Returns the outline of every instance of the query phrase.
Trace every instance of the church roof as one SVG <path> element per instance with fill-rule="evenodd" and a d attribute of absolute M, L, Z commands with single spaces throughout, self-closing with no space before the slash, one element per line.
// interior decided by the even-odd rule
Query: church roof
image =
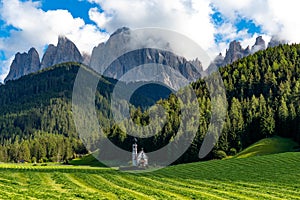
<path fill-rule="evenodd" d="M 138 157 L 140 160 L 143 156 L 144 159 L 148 159 L 148 157 L 142 149 L 138 155 Z"/>

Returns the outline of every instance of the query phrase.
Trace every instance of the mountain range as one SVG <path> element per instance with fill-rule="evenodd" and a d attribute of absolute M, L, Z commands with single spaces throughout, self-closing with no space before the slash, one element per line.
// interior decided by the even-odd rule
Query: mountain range
<path fill-rule="evenodd" d="M 256 52 L 261 50 L 265 50 L 267 48 L 278 46 L 281 44 L 287 44 L 288 42 L 284 40 L 280 40 L 277 36 L 273 36 L 267 46 L 266 43 L 262 37 L 263 36 L 258 36 L 254 45 L 250 48 L 250 46 L 248 46 L 245 50 L 241 45 L 241 43 L 235 40 L 230 43 L 229 47 L 226 51 L 225 58 L 221 53 L 214 59 L 214 63 L 217 67 L 221 67 L 226 65 L 231 64 L 239 59 L 240 59 Z M 212 69 L 208 69 L 209 72 Z"/>
<path fill-rule="evenodd" d="M 138 71 L 127 76 L 127 80 L 148 81 L 146 77 L 155 77 L 171 87 L 177 89 L 188 80 L 190 82 L 194 81 L 200 78 L 203 71 L 202 64 L 197 59 L 190 61 L 183 57 L 175 55 L 171 52 L 147 48 L 129 52 L 117 59 L 105 70 L 101 68 L 101 64 L 109 51 L 117 51 L 120 45 L 129 45 L 131 40 L 130 35 L 131 31 L 129 28 L 123 27 L 113 33 L 107 42 L 100 44 L 94 48 L 91 56 L 83 55 L 73 42 L 64 36 L 59 36 L 57 45 L 50 44 L 41 59 L 36 49 L 32 48 L 26 53 L 17 53 L 10 67 L 9 73 L 4 82 L 11 80 L 15 80 L 25 75 L 36 72 L 54 65 L 66 62 L 73 62 L 82 63 L 89 66 L 97 72 L 111 78 L 118 79 L 135 67 L 144 64 L 159 64 L 171 66 L 178 74 L 170 73 L 165 69 L 159 68 L 160 71 L 148 70 L 147 73 Z M 237 40 L 231 42 L 224 57 L 221 53 L 214 59 L 214 63 L 218 68 L 232 63 L 237 60 L 264 49 L 286 43 L 286 41 L 273 37 L 267 46 L 261 35 L 256 40 L 255 44 L 250 49 L 249 45 L 245 50 Z M 208 72 L 213 71 L 212 67 L 207 69 Z M 116 35 L 121 35 L 118 37 L 112 37 Z"/>
<path fill-rule="evenodd" d="M 83 62 L 83 58 L 80 52 L 74 43 L 64 36 L 60 36 L 58 39 L 58 43 L 56 47 L 52 44 L 48 45 L 48 48 L 43 56 L 41 61 L 38 53 L 36 49 L 32 48 L 26 53 L 17 53 L 10 67 L 10 71 L 8 75 L 5 80 L 5 82 L 17 79 L 25 75 L 36 72 L 43 69 L 47 68 L 60 63 L 73 61 L 74 62 L 79 62 L 79 63 Z"/>

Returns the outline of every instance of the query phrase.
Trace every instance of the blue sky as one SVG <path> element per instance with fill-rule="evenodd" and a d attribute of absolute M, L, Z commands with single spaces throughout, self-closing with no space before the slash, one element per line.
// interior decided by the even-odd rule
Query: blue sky
<path fill-rule="evenodd" d="M 235 27 L 237 32 L 239 32 L 245 30 L 251 35 L 258 34 L 263 34 L 262 30 L 260 26 L 255 24 L 253 20 L 242 17 L 239 17 L 233 24 Z M 218 10 L 214 9 L 214 13 L 210 15 L 213 22 L 216 26 L 221 27 L 223 24 L 228 23 L 229 20 L 220 12 Z M 228 39 L 224 38 L 222 34 L 216 34 L 214 35 L 216 43 L 222 42 L 222 41 L 227 43 L 232 41 L 232 38 Z M 237 40 L 241 40 L 244 39 L 237 36 L 237 37 L 233 39 Z"/>
<path fill-rule="evenodd" d="M 46 11 L 50 10 L 54 10 L 59 9 L 67 10 L 71 13 L 74 18 L 78 17 L 83 18 L 86 23 L 96 24 L 91 20 L 90 19 L 88 13 L 90 8 L 95 7 L 99 7 L 97 8 L 101 9 L 101 7 L 95 3 L 91 3 L 87 1 L 61 0 L 41 0 L 42 4 L 41 8 Z"/>
<path fill-rule="evenodd" d="M 81 18 L 87 23 L 96 25 L 96 23 L 90 19 L 88 13 L 91 8 L 96 7 L 101 11 L 101 6 L 95 3 L 93 3 L 86 1 L 80 0 L 82 1 L 66 0 L 41 0 L 42 4 L 41 8 L 46 11 L 51 10 L 55 10 L 60 9 L 67 10 L 71 13 L 74 18 L 79 17 Z M 236 21 L 235 25 L 237 29 L 237 31 L 241 31 L 242 30 L 247 29 L 249 34 L 262 33 L 261 28 L 258 26 L 251 20 L 244 18 L 240 18 Z M 215 25 L 219 26 L 226 22 L 226 17 L 221 14 L 218 10 L 214 10 L 214 12 L 211 16 L 211 18 Z M 216 36 L 216 41 L 219 41 L 217 37 Z"/>
<path fill-rule="evenodd" d="M 126 26 L 131 28 L 156 27 L 170 29 L 181 33 L 191 38 L 199 44 L 212 56 L 225 51 L 230 41 L 239 40 L 243 46 L 252 45 L 258 35 L 262 35 L 267 42 L 272 36 L 277 35 L 291 41 L 300 42 L 300 26 L 297 21 L 299 13 L 296 8 L 300 6 L 297 1 L 291 0 L 282 1 L 254 0 L 237 1 L 233 0 L 118 0 L 1 0 L 0 7 L 0 82 L 9 71 L 9 66 L 16 52 L 26 52 L 32 47 L 36 47 L 41 57 L 47 44 L 56 44 L 58 35 L 65 35 L 75 43 L 81 51 L 91 53 L 92 48 L 101 42 L 105 42 L 111 33 L 121 26 Z"/>

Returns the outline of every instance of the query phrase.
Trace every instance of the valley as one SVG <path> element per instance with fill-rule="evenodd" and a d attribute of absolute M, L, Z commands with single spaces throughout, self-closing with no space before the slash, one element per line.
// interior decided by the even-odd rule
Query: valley
<path fill-rule="evenodd" d="M 226 97 L 212 98 L 205 82 L 205 77 L 194 80 L 189 84 L 195 93 L 199 106 L 199 127 L 191 141 L 179 140 L 192 132 L 191 128 L 198 118 L 190 117 L 189 121 L 183 123 L 184 129 L 180 129 L 182 116 L 181 103 L 173 90 L 150 83 L 136 91 L 130 100 L 129 111 L 130 118 L 118 124 L 114 121 L 111 106 L 112 93 L 117 83 L 125 87 L 134 87 L 135 82 L 124 82 L 98 74 L 95 70 L 79 62 L 65 62 L 36 71 L 18 72 L 17 76 L 12 75 L 0 88 L 0 155 L 0 195 L 2 199 L 18 199 L 22 198 L 35 199 L 211 199 L 300 199 L 299 180 L 300 105 L 299 101 L 300 91 L 300 44 L 281 45 L 256 52 L 218 69 L 222 78 L 226 92 Z M 97 119 L 102 128 L 105 138 L 123 150 L 131 153 L 133 141 L 138 142 L 138 151 L 144 150 L 147 155 L 158 150 L 173 142 L 175 145 L 155 160 L 149 156 L 149 168 L 140 174 L 135 171 L 122 172 L 117 169 L 124 164 L 131 166 L 131 156 L 123 156 L 121 160 L 116 159 L 115 151 L 109 147 L 109 142 L 100 137 L 98 129 L 91 130 L 87 138 L 82 138 L 76 129 L 73 114 L 74 109 L 81 106 L 72 104 L 72 94 L 75 80 L 79 69 L 99 80 L 94 99 Z M 212 150 L 205 158 L 199 158 L 199 151 L 209 129 L 212 112 L 212 101 L 219 101 L 217 109 L 222 109 L 223 102 L 219 99 L 225 99 L 228 104 L 224 125 L 219 138 Z M 138 63 L 149 53 L 149 62 L 153 62 L 158 55 L 164 55 L 164 60 L 157 60 L 165 63 L 169 56 L 179 71 L 186 67 L 187 71 L 182 70 L 189 80 L 193 80 L 194 71 L 190 62 L 170 54 L 148 49 L 130 53 L 131 57 L 140 56 L 134 62 Z M 167 122 L 160 128 L 158 121 L 152 128 L 147 127 L 153 119 L 159 121 L 159 115 L 151 119 L 149 108 L 154 104 L 160 105 L 165 111 Z M 175 157 L 182 141 L 190 142 L 189 148 L 173 161 L 169 167 L 152 172 L 169 158 Z M 96 157 L 115 164 L 113 168 L 107 168 L 90 154 L 96 152 Z M 26 63 L 30 61 L 29 55 L 35 55 L 34 49 L 31 53 L 15 56 Z M 132 123 L 145 129 L 133 137 Z M 116 64 L 118 73 L 122 75 L 124 66 Z M 217 83 L 210 86 L 218 92 L 220 88 Z M 218 127 L 212 127 L 212 134 L 218 134 Z M 75 47 L 65 39 L 60 38 L 70 45 L 77 55 Z M 154 133 L 151 138 L 142 137 Z M 62 48 L 60 44 L 53 50 Z M 85 120 L 83 116 L 79 116 L 81 121 Z M 121 102 L 120 108 L 126 104 Z M 90 88 L 83 88 L 86 92 Z"/>

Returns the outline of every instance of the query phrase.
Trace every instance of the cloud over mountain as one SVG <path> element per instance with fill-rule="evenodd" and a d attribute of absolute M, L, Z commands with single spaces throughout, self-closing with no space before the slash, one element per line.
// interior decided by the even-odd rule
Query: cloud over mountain
<path fill-rule="evenodd" d="M 291 0 L 282 1 L 270 0 L 245 0 L 241 1 L 229 0 L 148 0 L 77 0 L 91 3 L 88 13 L 84 13 L 91 19 L 88 22 L 66 9 L 60 9 L 58 4 L 56 9 L 49 10 L 41 9 L 44 1 L 22 0 L 2 0 L 0 4 L 0 21 L 1 29 L 7 29 L 9 26 L 9 34 L 4 36 L 0 34 L 0 53 L 5 53 L 5 58 L 0 59 L 0 82 L 3 78 L 4 74 L 8 72 L 8 67 L 13 56 L 17 51 L 24 52 L 34 46 L 41 55 L 45 45 L 51 43 L 57 43 L 57 35 L 65 35 L 77 44 L 78 48 L 82 51 L 90 53 L 94 47 L 99 43 L 107 40 L 109 35 L 119 28 L 125 26 L 132 28 L 130 29 L 149 27 L 158 27 L 179 32 L 189 37 L 199 44 L 202 48 L 208 52 L 211 57 L 215 56 L 220 52 L 224 53 L 230 42 L 236 39 L 240 41 L 243 48 L 253 44 L 257 36 L 262 35 L 267 44 L 273 34 L 279 38 L 293 42 L 300 42 L 300 12 L 297 12 L 300 5 L 299 1 Z M 256 27 L 254 30 L 252 26 Z"/>
<path fill-rule="evenodd" d="M 300 1 L 290 0 L 281 1 L 271 0 L 245 0 L 241 1 L 227 0 L 218 1 L 220 0 L 211 0 L 212 4 L 233 24 L 240 18 L 246 18 L 252 20 L 257 25 L 261 27 L 263 33 L 270 35 L 277 35 L 282 39 L 286 39 L 292 42 L 300 42 L 300 20 L 299 22 L 300 14 L 299 9 L 300 5 Z"/>
<path fill-rule="evenodd" d="M 10 26 L 14 27 L 10 32 L 9 37 L 0 37 L 0 50 L 5 52 L 6 58 L 12 60 L 13 55 L 17 52 L 24 52 L 32 47 L 36 47 L 39 53 L 42 54 L 46 44 L 53 43 L 57 43 L 57 35 L 64 35 L 76 42 L 80 50 L 90 53 L 95 45 L 106 40 L 109 34 L 101 32 L 97 26 L 85 23 L 81 18 L 74 18 L 71 13 L 66 10 L 55 10 L 43 11 L 40 7 L 40 2 L 12 0 L 3 0 L 0 7 L 0 15 L 2 20 L 5 21 L 5 26 Z M 2 74 L 0 80 L 1 82 L 8 72 L 8 68 L 10 64 L 6 60 L 2 61 L 0 59 L 0 65 L 2 69 L 0 74 Z"/>

